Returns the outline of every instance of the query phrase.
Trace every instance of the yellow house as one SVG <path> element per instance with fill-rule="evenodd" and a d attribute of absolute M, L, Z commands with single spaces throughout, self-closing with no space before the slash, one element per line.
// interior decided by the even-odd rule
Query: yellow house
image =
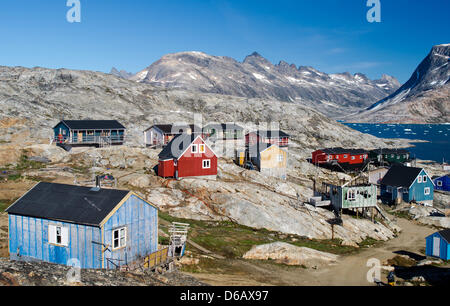
<path fill-rule="evenodd" d="M 254 165 L 258 168 L 260 172 L 266 175 L 278 177 L 286 179 L 286 172 L 288 161 L 288 153 L 275 144 L 260 143 L 260 144 L 253 146 L 249 148 L 248 156 Z"/>

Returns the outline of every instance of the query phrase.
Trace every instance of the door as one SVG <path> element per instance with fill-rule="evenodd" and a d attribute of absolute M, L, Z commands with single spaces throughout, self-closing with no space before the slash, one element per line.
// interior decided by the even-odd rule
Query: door
<path fill-rule="evenodd" d="M 433 256 L 438 257 L 440 257 L 440 237 L 433 237 Z"/>
<path fill-rule="evenodd" d="M 83 133 L 82 132 L 78 132 L 78 142 L 82 143 L 83 141 Z"/>

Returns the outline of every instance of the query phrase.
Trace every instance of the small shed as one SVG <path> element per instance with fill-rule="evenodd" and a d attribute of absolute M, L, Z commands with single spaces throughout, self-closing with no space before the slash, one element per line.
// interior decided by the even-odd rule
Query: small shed
<path fill-rule="evenodd" d="M 127 264 L 158 251 L 158 209 L 134 193 L 126 190 L 105 189 L 98 187 L 94 188 L 42 182 L 36 185 L 6 210 L 9 218 L 9 251 L 11 260 L 24 261 L 41 261 L 65 265 L 78 261 L 81 269 L 114 269 Z"/>
<path fill-rule="evenodd" d="M 426 256 L 436 257 L 445 260 L 450 260 L 450 229 L 446 229 L 435 233 L 431 235 L 426 238 Z"/>
<path fill-rule="evenodd" d="M 448 175 L 433 178 L 433 179 L 435 186 L 435 190 L 445 191 L 450 192 L 450 174 L 446 174 Z"/>

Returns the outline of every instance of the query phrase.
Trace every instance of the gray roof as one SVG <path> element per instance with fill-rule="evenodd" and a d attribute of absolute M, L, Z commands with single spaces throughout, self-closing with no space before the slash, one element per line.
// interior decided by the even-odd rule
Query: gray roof
<path fill-rule="evenodd" d="M 450 243 L 450 229 L 446 229 L 439 232 L 439 233 L 441 236 L 442 237 L 448 242 L 446 243 Z"/>
<path fill-rule="evenodd" d="M 59 122 L 64 124 L 71 129 L 76 130 L 103 130 L 101 129 L 108 130 L 118 130 L 125 129 L 125 127 L 120 123 L 116 120 L 62 120 L 64 121 Z"/>
<path fill-rule="evenodd" d="M 201 128 L 193 124 L 188 125 L 186 124 L 156 124 L 158 125 L 154 125 L 148 129 L 147 130 L 147 131 L 153 128 L 157 128 L 166 134 L 179 134 L 186 133 L 189 128 L 192 132 L 201 133 Z"/>
<path fill-rule="evenodd" d="M 108 215 L 129 193 L 130 191 L 109 189 L 102 189 L 93 192 L 91 187 L 86 187 L 42 182 L 38 184 L 5 211 L 10 214 L 58 221 L 93 226 L 98 226 Z"/>
<path fill-rule="evenodd" d="M 160 160 L 178 159 L 186 150 L 199 135 L 197 134 L 180 134 L 173 138 L 164 148 L 158 155 Z"/>
<path fill-rule="evenodd" d="M 248 148 L 249 152 L 254 153 L 258 152 L 259 153 L 260 153 L 270 147 L 274 145 L 273 144 L 263 143 L 259 143 L 257 144 L 252 146 Z"/>
<path fill-rule="evenodd" d="M 408 167 L 401 165 L 393 165 L 389 170 L 383 178 L 380 184 L 382 185 L 396 187 L 405 187 L 409 188 L 420 173 L 424 169 L 420 168 Z"/>

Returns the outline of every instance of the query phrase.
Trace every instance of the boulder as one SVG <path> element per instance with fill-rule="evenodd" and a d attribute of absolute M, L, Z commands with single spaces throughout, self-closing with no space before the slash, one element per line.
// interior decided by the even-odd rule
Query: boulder
<path fill-rule="evenodd" d="M 336 255 L 319 251 L 304 247 L 299 247 L 283 242 L 277 242 L 269 244 L 255 246 L 243 256 L 244 259 L 265 260 L 273 260 L 279 263 L 290 265 L 303 266 L 310 268 L 332 264 L 337 262 L 339 257 Z"/>

